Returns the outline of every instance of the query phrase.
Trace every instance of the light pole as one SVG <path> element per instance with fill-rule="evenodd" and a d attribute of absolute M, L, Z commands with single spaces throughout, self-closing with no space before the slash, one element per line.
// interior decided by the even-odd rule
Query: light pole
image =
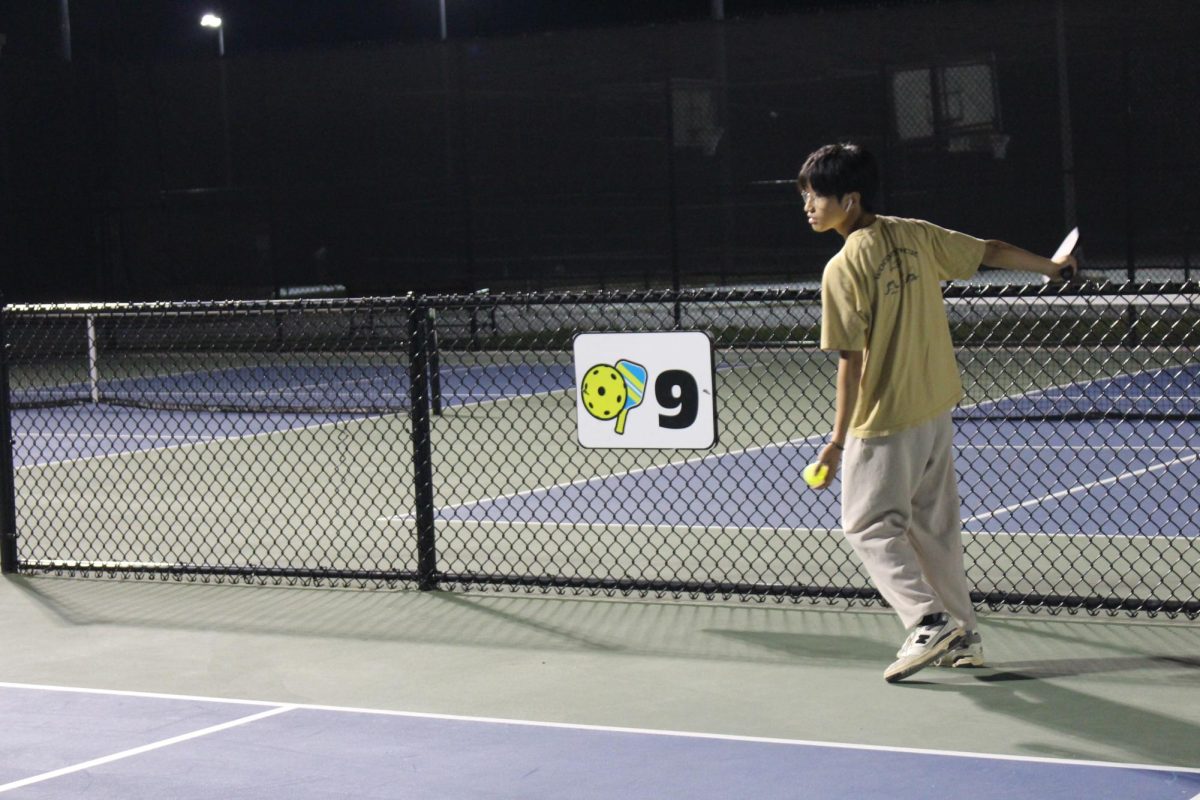
<path fill-rule="evenodd" d="M 63 59 L 69 63 L 72 59 L 70 17 L 69 0 L 60 0 L 60 49 Z"/>
<path fill-rule="evenodd" d="M 203 27 L 217 30 L 218 38 L 220 89 L 220 98 L 224 149 L 223 158 L 225 186 L 232 186 L 232 162 L 230 138 L 226 70 L 224 55 L 223 23 L 222 18 L 212 13 L 207 13 L 202 16 L 200 23 Z"/>
<path fill-rule="evenodd" d="M 220 56 L 224 57 L 223 23 L 222 18 L 212 13 L 207 13 L 202 16 L 200 23 L 202 27 L 216 29 L 218 36 L 218 47 Z"/>

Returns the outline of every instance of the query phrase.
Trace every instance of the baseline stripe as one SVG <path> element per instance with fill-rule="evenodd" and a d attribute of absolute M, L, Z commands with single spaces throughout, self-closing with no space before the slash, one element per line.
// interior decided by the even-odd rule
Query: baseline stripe
<path fill-rule="evenodd" d="M 214 728 L 229 727 L 287 711 L 304 710 L 351 714 L 359 714 L 527 727 L 635 734 L 640 735 L 771 744 L 819 748 L 901 753 L 1055 765 L 1071 765 L 1123 770 L 1128 769 L 1200 775 L 1200 768 L 1036 756 L 1025 756 L 977 752 L 835 742 L 740 735 L 528 720 L 313 704 L 294 703 L 286 705 Z M 167 699 L 181 699 L 253 705 L 268 705 L 267 701 L 241 700 L 131 691 L 107 690 L 0 682 L 0 687 Z M 197 732 L 193 738 L 205 732 Z M 8 787 L 0 786 L 0 792 Z"/>

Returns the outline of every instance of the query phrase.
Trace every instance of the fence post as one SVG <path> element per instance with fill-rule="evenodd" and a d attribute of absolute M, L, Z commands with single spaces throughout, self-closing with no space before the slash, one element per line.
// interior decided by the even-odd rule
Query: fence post
<path fill-rule="evenodd" d="M 7 330 L 7 314 L 4 298 L 0 294 L 0 572 L 7 574 L 16 573 L 18 558 L 15 501 L 15 488 L 12 437 L 9 368 L 10 355 Z"/>
<path fill-rule="evenodd" d="M 434 497 L 432 471 L 432 452 L 429 375 L 428 320 L 429 308 L 418 301 L 409 306 L 409 348 L 410 414 L 412 431 L 416 529 L 418 562 L 418 589 L 432 590 L 437 588 L 437 565 Z"/>

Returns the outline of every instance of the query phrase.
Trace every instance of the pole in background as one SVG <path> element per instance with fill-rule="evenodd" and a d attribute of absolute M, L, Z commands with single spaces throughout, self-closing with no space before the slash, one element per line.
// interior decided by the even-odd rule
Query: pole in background
<path fill-rule="evenodd" d="M 711 9 L 712 20 L 717 21 L 721 21 L 725 19 L 724 0 L 712 0 Z"/>
<path fill-rule="evenodd" d="M 439 13 L 440 35 L 441 41 L 447 41 L 447 25 L 446 0 L 439 0 Z"/>
<path fill-rule="evenodd" d="M 1123 127 L 1123 186 L 1127 192 L 1131 190 L 1139 176 L 1135 175 L 1132 161 L 1134 152 L 1134 133 L 1135 123 L 1132 98 L 1134 87 L 1132 76 L 1132 56 L 1130 47 L 1127 41 L 1123 45 L 1121 56 L 1121 96 L 1126 104 L 1122 115 Z M 1123 203 L 1125 212 L 1126 262 L 1126 280 L 1131 283 L 1136 280 L 1135 205 L 1132 201 Z M 1134 309 L 1131 303 L 1130 312 Z"/>
<path fill-rule="evenodd" d="M 679 297 L 681 286 L 678 228 L 678 206 L 675 143 L 675 96 L 669 70 L 664 82 L 665 92 L 667 163 L 667 192 L 670 270 L 672 278 L 672 292 L 674 297 L 673 316 L 674 329 L 679 330 L 682 325 L 682 311 Z"/>
<path fill-rule="evenodd" d="M 70 17 L 69 0 L 60 0 L 60 28 L 61 46 L 60 51 L 64 60 L 68 62 L 72 62 L 72 51 Z"/>
<path fill-rule="evenodd" d="M 9 350 L 4 299 L 0 295 L 0 573 L 9 574 L 17 572 L 18 558 L 15 501 L 15 490 L 9 382 Z"/>
<path fill-rule="evenodd" d="M 227 83 L 223 32 L 224 28 L 222 18 L 212 13 L 207 13 L 202 16 L 200 24 L 204 27 L 217 30 L 219 62 L 221 116 L 222 120 L 224 182 L 226 186 L 232 186 L 232 162 L 229 123 Z"/>
<path fill-rule="evenodd" d="M 1064 230 L 1077 226 L 1076 190 L 1074 170 L 1073 143 L 1069 89 L 1069 78 L 1065 13 L 1063 0 L 1058 0 L 1056 6 L 1056 45 L 1058 76 L 1060 130 L 1064 204 Z"/>
<path fill-rule="evenodd" d="M 98 347 L 96 331 L 96 318 L 94 314 L 88 314 L 86 318 L 86 332 L 88 356 L 88 366 L 90 393 L 91 399 L 94 404 L 99 404 L 100 398 L 98 360 Z"/>
<path fill-rule="evenodd" d="M 427 356 L 430 385 L 430 406 L 433 416 L 442 416 L 442 393 L 440 375 L 440 360 L 436 322 L 436 310 L 430 307 L 426 319 L 427 330 L 426 339 Z"/>

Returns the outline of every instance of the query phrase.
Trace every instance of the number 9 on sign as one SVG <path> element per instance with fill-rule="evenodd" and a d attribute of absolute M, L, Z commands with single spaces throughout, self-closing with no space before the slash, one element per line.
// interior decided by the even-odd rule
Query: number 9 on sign
<path fill-rule="evenodd" d="M 659 413 L 659 423 L 661 427 L 672 429 L 686 429 L 696 422 L 699 405 L 699 392 L 696 380 L 689 372 L 675 369 L 663 372 L 654 381 L 656 399 L 661 409 L 675 412 L 671 415 Z"/>
<path fill-rule="evenodd" d="M 712 343 L 707 334 L 693 330 L 645 333 L 585 333 L 575 336 L 573 347 L 579 444 L 589 448 L 660 449 L 708 449 L 716 444 L 716 403 Z"/>

